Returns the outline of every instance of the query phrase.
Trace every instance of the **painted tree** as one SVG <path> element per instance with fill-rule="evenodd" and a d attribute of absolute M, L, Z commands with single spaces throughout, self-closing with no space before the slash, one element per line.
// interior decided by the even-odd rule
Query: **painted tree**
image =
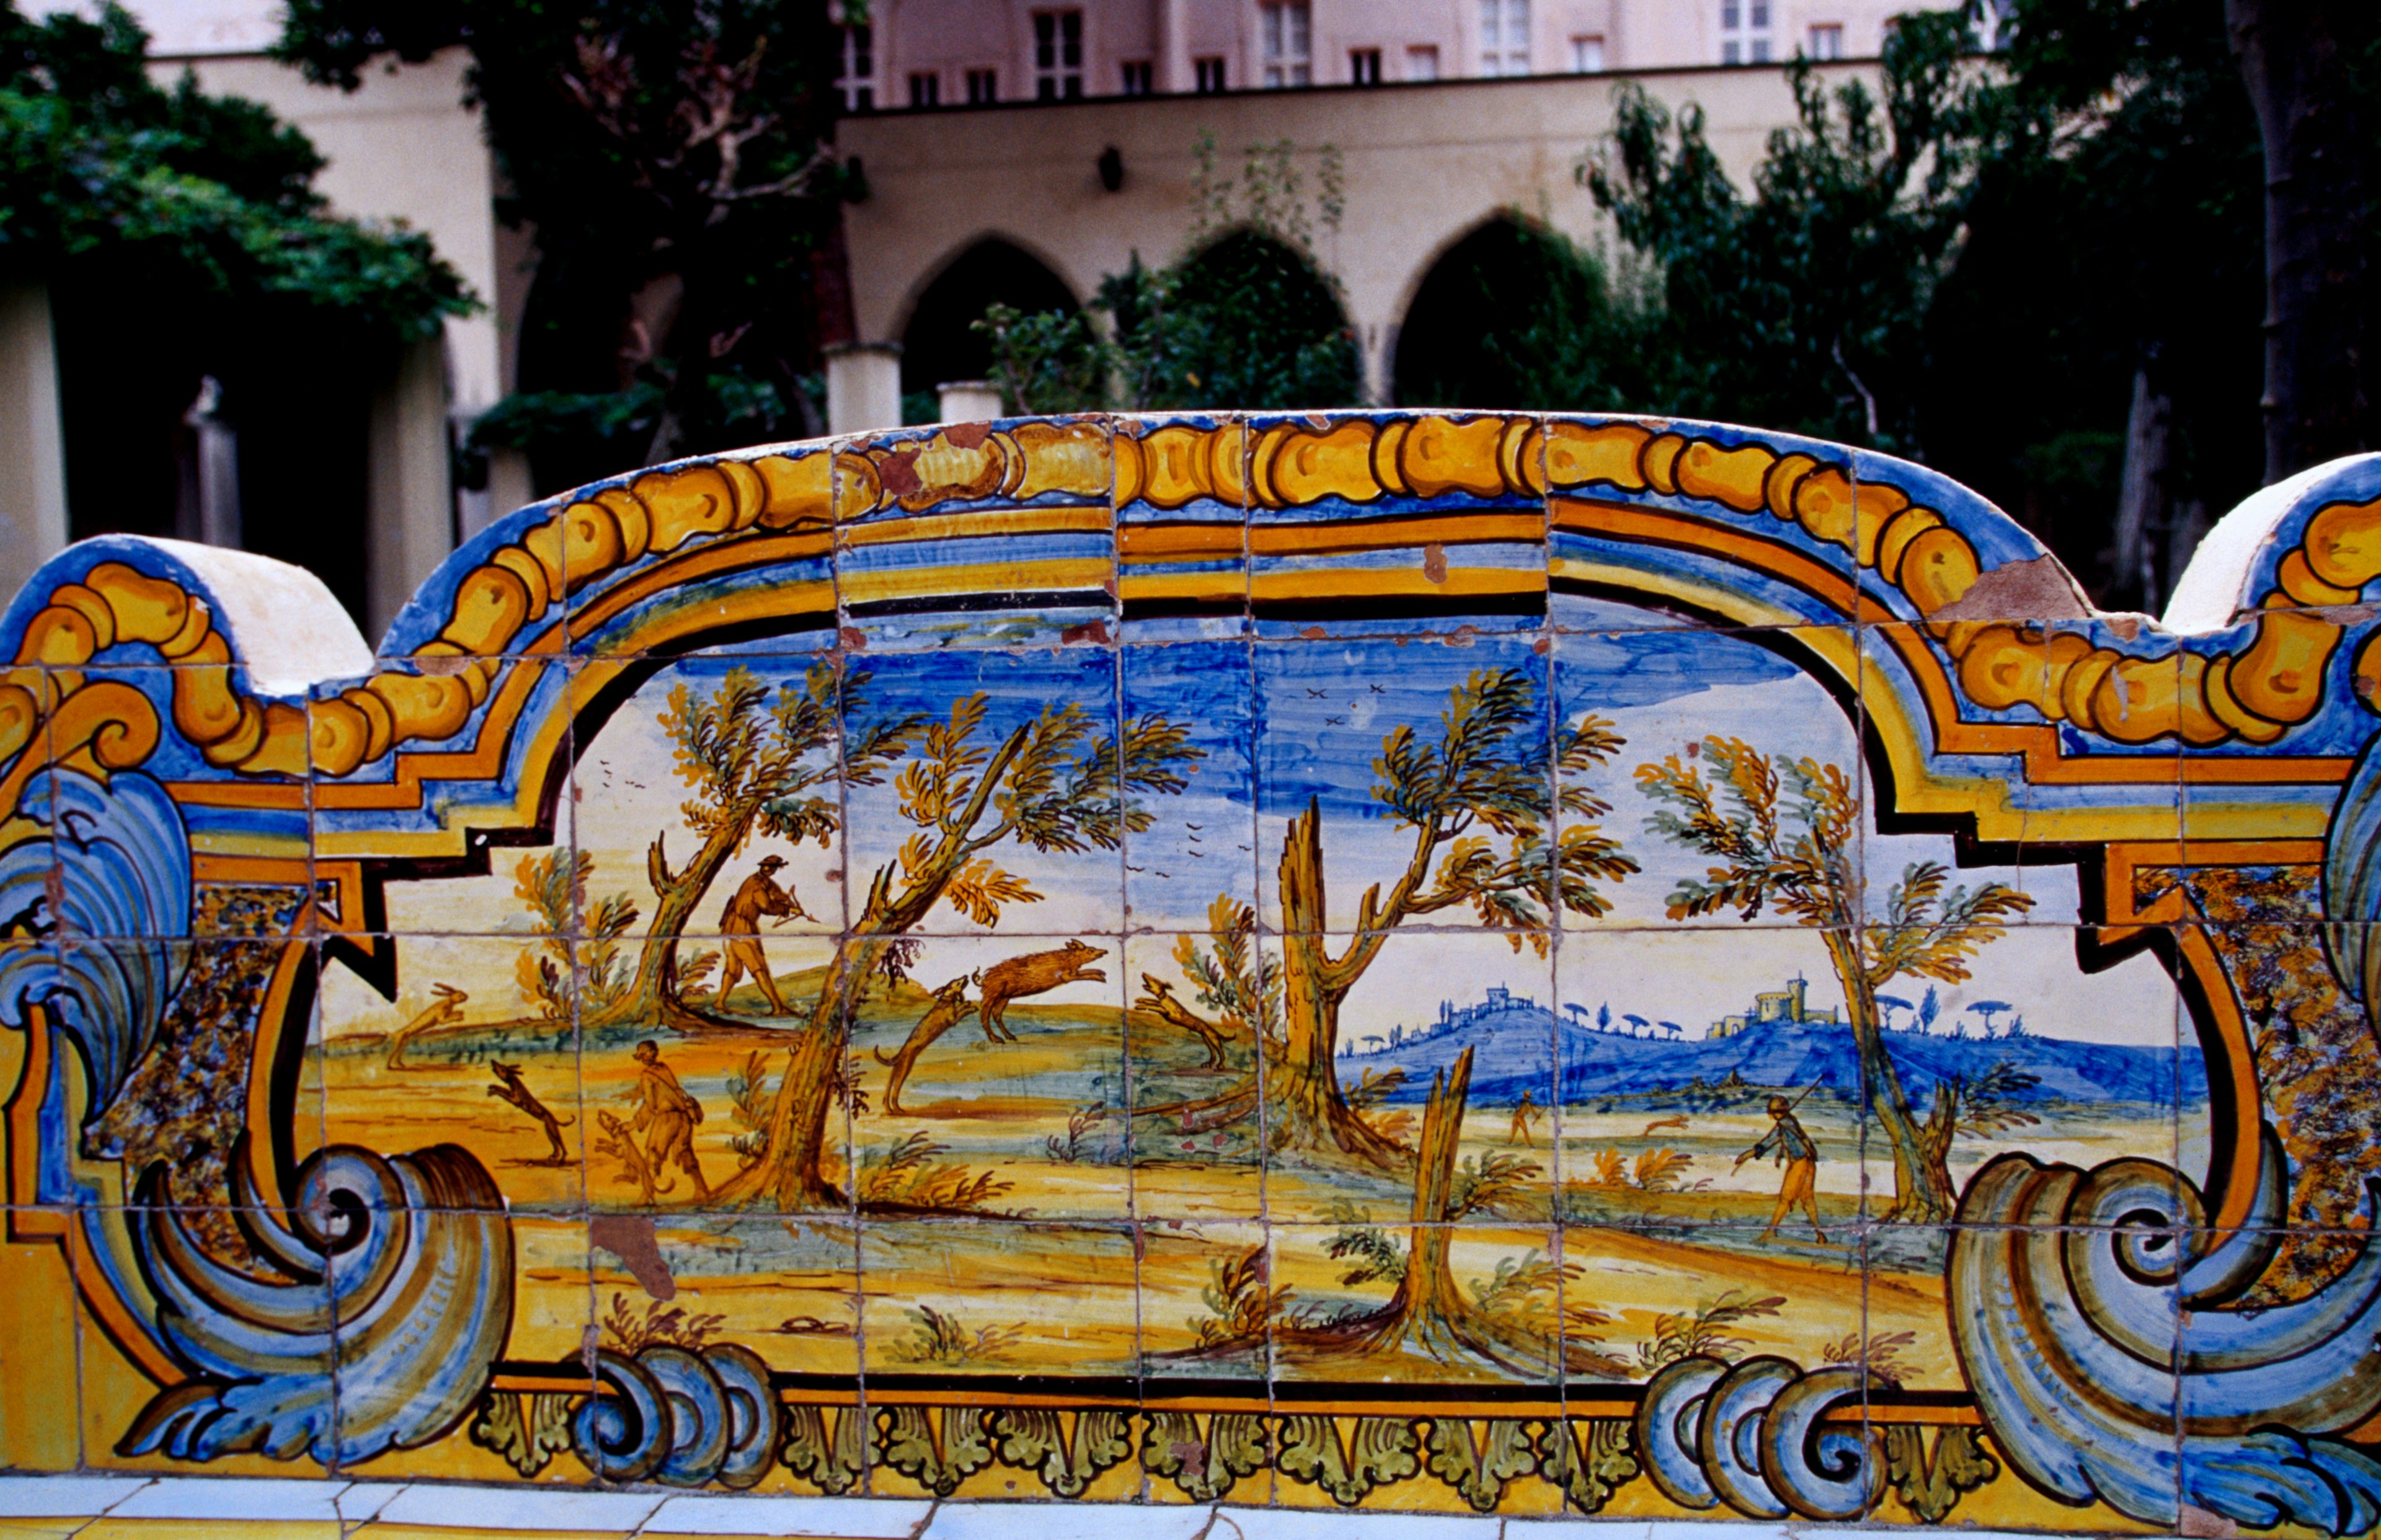
<path fill-rule="evenodd" d="M 1047 854 L 1117 849 L 1125 832 L 1145 830 L 1153 820 L 1135 794 L 1178 794 L 1186 788 L 1185 768 L 1204 753 L 1188 741 L 1188 729 L 1157 714 L 1129 718 L 1118 735 L 1098 735 L 1082 705 L 1052 704 L 989 747 L 983 739 L 989 699 L 980 692 L 955 702 L 946 721 L 885 720 L 848 738 L 842 774 L 846 784 L 875 784 L 877 767 L 901 763 L 896 781 L 897 814 L 915 829 L 892 861 L 878 868 L 792 1050 L 770 1106 L 758 1156 L 714 1195 L 731 1205 L 770 1201 L 786 1213 L 837 1208 L 846 1201 L 828 1171 L 828 1115 L 848 1093 L 848 1046 L 857 1004 L 885 953 L 944 901 L 980 924 L 995 926 L 1009 905 L 1039 901 L 1042 896 L 989 853 L 1011 841 Z"/>
<path fill-rule="evenodd" d="M 1316 800 L 1290 820 L 1279 867 L 1285 920 L 1279 988 L 1280 1033 L 1264 1033 L 1268 1140 L 1324 1160 L 1402 1170 L 1410 1155 L 1363 1118 L 1337 1076 L 1339 1009 L 1395 928 L 1405 922 L 1468 905 L 1488 928 L 1507 931 L 1517 952 L 1527 942 L 1544 956 L 1554 906 L 1593 917 L 1610 908 L 1595 881 L 1618 881 L 1640 868 L 1596 823 L 1611 809 L 1584 786 L 1584 773 L 1606 762 L 1623 743 L 1606 720 L 1585 715 L 1556 735 L 1557 780 L 1546 763 L 1536 686 L 1520 668 L 1479 669 L 1451 691 L 1435 736 L 1426 742 L 1402 724 L 1384 736 L 1372 793 L 1412 836 L 1407 862 L 1386 895 L 1375 882 L 1361 899 L 1355 934 L 1335 956 L 1328 947 L 1321 812 Z M 1199 1101 L 1138 1110 L 1137 1115 L 1235 1116 L 1258 1105 L 1255 1076 Z M 1557 804 L 1566 820 L 1558 837 L 1547 835 Z M 1399 1026 L 1387 1038 L 1393 1048 L 1407 1037 Z"/>
<path fill-rule="evenodd" d="M 1905 974 L 1958 984 L 1970 977 L 1966 960 L 2004 934 L 2005 920 L 2031 909 L 2033 899 L 1997 882 L 1951 888 L 1945 867 L 1934 862 L 1911 862 L 1886 897 L 1883 918 L 1872 921 L 1863 912 L 1856 850 L 1861 816 L 1850 779 L 1842 767 L 1810 759 L 1774 759 L 1740 739 L 1714 735 L 1703 739 L 1699 760 L 1690 764 L 1676 754 L 1639 767 L 1635 776 L 1643 794 L 1664 806 L 1648 820 L 1648 829 L 1716 862 L 1702 879 L 1683 878 L 1667 901 L 1672 920 L 1734 910 L 1747 923 L 1770 908 L 1818 931 L 1842 986 L 1867 1098 L 1894 1157 L 1897 1196 L 1887 1217 L 1934 1222 L 1949 1217 L 1955 1197 L 1943 1147 L 1932 1147 L 1910 1104 L 1882 1036 L 1877 990 Z"/>
<path fill-rule="evenodd" d="M 1400 724 L 1383 738 L 1373 794 L 1413 840 L 1405 866 L 1386 891 L 1375 882 L 1360 899 L 1353 936 L 1335 954 L 1329 947 L 1322 814 L 1315 800 L 1290 820 L 1279 867 L 1284 920 L 1284 1035 L 1280 1061 L 1268 1081 L 1269 1138 L 1318 1155 L 1386 1168 L 1403 1166 L 1407 1154 L 1355 1114 L 1333 1070 L 1340 1008 L 1396 928 L 1408 921 L 1468 907 L 1485 926 L 1508 931 L 1516 951 L 1527 941 L 1543 956 L 1555 906 L 1591 917 L 1609 911 L 1596 880 L 1619 881 L 1640 868 L 1595 822 L 1611 812 L 1585 785 L 1587 772 L 1606 762 L 1623 743 L 1605 719 L 1588 715 L 1558 730 L 1549 772 L 1537 686 L 1521 668 L 1508 666 L 1477 670 L 1450 691 L 1435 735 Z M 1558 837 L 1548 837 L 1558 806 L 1566 820 Z"/>
<path fill-rule="evenodd" d="M 921 725 L 915 718 L 876 721 L 849 734 L 838 734 L 838 697 L 849 715 L 862 698 L 870 676 L 862 670 L 841 676 L 832 662 L 822 660 L 799 682 L 771 688 L 752 671 L 737 665 L 707 693 L 682 682 L 673 688 L 658 718 L 672 748 L 675 773 L 690 791 L 680 813 L 700 842 L 684 868 L 671 869 L 664 830 L 647 849 L 648 877 L 658 901 L 632 983 L 607 1008 L 591 1013 L 590 1021 L 698 1027 L 712 1021 L 682 1001 L 676 957 L 680 938 L 721 872 L 756 832 L 798 842 L 813 837 L 824 848 L 840 826 L 839 779 L 867 784 Z"/>
<path fill-rule="evenodd" d="M 1557 1368 L 1569 1375 L 1618 1376 L 1627 1369 L 1599 1346 L 1592 1328 L 1608 1318 L 1582 1305 L 1561 1308 L 1562 1287 L 1580 1278 L 1581 1268 L 1533 1253 L 1501 1261 L 1494 1277 L 1460 1288 L 1452 1266 L 1456 1225 L 1476 1216 L 1511 1216 L 1542 1167 L 1519 1156 L 1487 1153 L 1459 1164 L 1458 1155 L 1475 1049 L 1467 1045 L 1449 1067 L 1435 1073 L 1418 1139 L 1409 1229 L 1402 1246 L 1384 1230 L 1363 1223 L 1343 1229 L 1331 1244 L 1331 1255 L 1351 1265 L 1342 1284 L 1395 1278 L 1391 1300 L 1377 1310 L 1325 1321 L 1277 1321 L 1272 1337 L 1278 1352 L 1294 1361 L 1349 1354 L 1388 1354 L 1412 1351 L 1443 1362 L 1476 1359 L 1512 1374 L 1536 1374 Z"/>
<path fill-rule="evenodd" d="M 638 910 L 628 893 L 614 893 L 590 903 L 586 887 L 595 864 L 592 855 L 558 848 L 540 856 L 524 856 L 516 868 L 515 896 L 530 910 L 538 945 L 525 947 L 516 959 L 516 982 L 523 998 L 549 1021 L 569 1021 L 575 996 L 580 1011 L 597 1017 L 617 1007 L 632 983 L 620 955 L 620 937 L 638 918 Z"/>

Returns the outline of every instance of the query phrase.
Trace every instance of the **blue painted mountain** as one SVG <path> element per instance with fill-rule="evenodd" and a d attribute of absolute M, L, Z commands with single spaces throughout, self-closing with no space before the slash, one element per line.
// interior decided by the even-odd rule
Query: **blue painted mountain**
<path fill-rule="evenodd" d="M 1559 1034 L 1564 1098 L 1570 1101 L 1718 1087 L 1730 1079 L 1753 1087 L 1820 1086 L 1841 1098 L 1857 1098 L 1861 1081 L 1850 1027 L 1835 1023 L 1789 1021 L 1759 1022 L 1730 1037 L 1674 1042 L 1594 1031 L 1562 1022 L 1534 1002 L 1508 998 L 1465 1009 L 1393 1045 L 1340 1059 L 1342 1083 L 1402 1068 L 1408 1080 L 1386 1099 L 1410 1104 L 1425 1099 L 1433 1071 L 1447 1067 L 1466 1046 L 1475 1049 L 1471 1098 L 1476 1106 L 1516 1104 L 1525 1088 L 1540 1106 L 1547 1100 Z M 2036 1103 L 2165 1103 L 2179 1086 L 2184 1106 L 2205 1100 L 2205 1064 L 2195 1044 L 2177 1051 L 2094 1044 L 2034 1035 L 1990 1040 L 1896 1033 L 1887 1034 L 1888 1049 L 1911 1100 L 1924 1104 L 1939 1080 L 1956 1075 L 1973 1082 L 2004 1059 L 2039 1082 L 2015 1099 Z"/>

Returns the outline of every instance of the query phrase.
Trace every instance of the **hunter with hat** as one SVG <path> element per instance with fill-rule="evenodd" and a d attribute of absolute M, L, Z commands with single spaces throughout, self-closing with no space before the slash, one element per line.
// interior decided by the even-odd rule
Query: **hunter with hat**
<path fill-rule="evenodd" d="M 762 917 L 774 916 L 778 924 L 790 918 L 810 918 L 793 895 L 774 881 L 773 874 L 787 864 L 781 857 L 772 854 L 763 857 L 755 873 L 743 882 L 723 910 L 720 921 L 724 952 L 722 982 L 717 998 L 720 1009 L 726 1009 L 730 991 L 749 971 L 779 1016 L 790 1014 L 771 975 L 758 934 Z"/>
<path fill-rule="evenodd" d="M 1774 1155 L 1785 1167 L 1782 1185 L 1769 1221 L 1756 1241 L 1769 1240 L 1797 1204 L 1807 1214 L 1818 1243 L 1826 1244 L 1815 1201 L 1816 1143 L 1792 1113 L 1801 1096 L 1790 1102 L 1781 1094 L 1769 1097 L 1766 1109 L 1774 1123 L 1771 1131 L 1751 1148 L 1737 1157 L 1734 1168 L 1740 1168 L 1746 1161 Z"/>

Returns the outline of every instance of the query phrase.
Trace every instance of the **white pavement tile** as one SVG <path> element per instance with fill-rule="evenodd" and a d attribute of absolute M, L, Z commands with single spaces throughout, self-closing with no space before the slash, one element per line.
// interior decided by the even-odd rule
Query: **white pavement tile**
<path fill-rule="evenodd" d="M 341 1520 L 350 1526 L 373 1520 L 386 1505 L 407 1488 L 407 1484 L 391 1482 L 357 1482 L 348 1485 L 337 1496 L 336 1505 Z"/>
<path fill-rule="evenodd" d="M 644 1525 L 641 1534 L 650 1535 L 712 1534 L 786 1536 L 833 1536 L 839 1540 L 904 1540 L 917 1532 L 934 1508 L 927 1501 L 865 1498 L 686 1496 L 669 1497 Z M 1050 1539 L 1037 1529 L 1039 1540 Z"/>
<path fill-rule="evenodd" d="M 1209 1527 L 1211 1510 L 1203 1507 L 1030 1502 L 946 1505 L 936 1510 L 922 1540 L 1116 1540 L 1124 1535 L 1135 1540 L 1193 1540 Z"/>
<path fill-rule="evenodd" d="M 149 1477 L 0 1476 L 0 1518 L 98 1517 L 150 1483 Z"/>
<path fill-rule="evenodd" d="M 336 1522 L 340 1516 L 334 1500 L 347 1483 L 323 1480 L 250 1478 L 164 1477 L 149 1484 L 109 1510 L 112 1518 L 196 1520 L 317 1521 Z"/>
<path fill-rule="evenodd" d="M 1215 1527 L 1208 1532 L 1210 1540 L 1498 1540 L 1504 1521 L 1494 1517 L 1421 1515 L 1384 1511 L 1339 1513 L 1276 1509 L 1226 1508 L 1216 1511 Z"/>
<path fill-rule="evenodd" d="M 662 1494 L 564 1491 L 550 1489 L 416 1484 L 406 1487 L 383 1507 L 376 1518 L 382 1523 L 531 1530 L 592 1530 L 625 1533 L 637 1529 L 665 1500 Z"/>

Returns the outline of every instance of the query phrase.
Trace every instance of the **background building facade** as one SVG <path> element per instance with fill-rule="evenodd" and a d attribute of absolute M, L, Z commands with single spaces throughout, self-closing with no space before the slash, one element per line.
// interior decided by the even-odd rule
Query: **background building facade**
<path fill-rule="evenodd" d="M 1716 150 L 1740 179 L 1794 110 L 1781 62 L 1804 54 L 1834 74 L 1870 70 L 1890 18 L 1907 0 L 873 0 L 868 22 L 845 28 L 840 75 L 848 111 L 836 148 L 864 169 L 866 195 L 845 211 L 859 348 L 828 361 L 831 426 L 843 430 L 938 416 L 937 387 L 983 373 L 983 346 L 969 325 L 994 299 L 1032 309 L 1083 305 L 1105 275 L 1179 256 L 1193 237 L 1190 205 L 1203 138 L 1227 175 L 1247 145 L 1289 142 L 1292 165 L 1312 177 L 1330 146 L 1345 176 L 1345 217 L 1316 240 L 1358 343 L 1367 399 L 1398 400 L 1398 338 L 1433 268 L 1463 240 L 1501 218 L 1520 216 L 1592 242 L 1602 231 L 1576 167 L 1609 128 L 1617 83 L 1633 78 L 1666 104 L 1700 104 Z M 362 541 L 267 549 L 320 567 L 373 635 L 456 541 L 537 492 L 519 456 L 493 455 L 482 484 L 458 485 L 453 448 L 481 412 L 519 387 L 519 330 L 535 282 L 533 241 L 496 217 L 501 176 L 464 94 L 460 50 L 417 67 L 371 69 L 352 94 L 313 85 L 264 55 L 280 30 L 276 0 L 140 0 L 161 79 L 193 70 L 205 90 L 256 99 L 304 131 L 330 161 L 317 184 L 340 214 L 404 223 L 429 235 L 486 306 L 369 378 L 331 382 L 358 421 L 322 453 L 351 459 Z M 102 507 L 71 419 L 59 475 L 70 516 L 24 547 L 29 565 L 59 538 L 140 525 Z M 16 305 L 0 359 L 39 361 L 48 346 Z M 59 391 L 30 363 L 11 370 L 0 405 Z M 19 439 L 61 442 L 33 420 Z"/>

